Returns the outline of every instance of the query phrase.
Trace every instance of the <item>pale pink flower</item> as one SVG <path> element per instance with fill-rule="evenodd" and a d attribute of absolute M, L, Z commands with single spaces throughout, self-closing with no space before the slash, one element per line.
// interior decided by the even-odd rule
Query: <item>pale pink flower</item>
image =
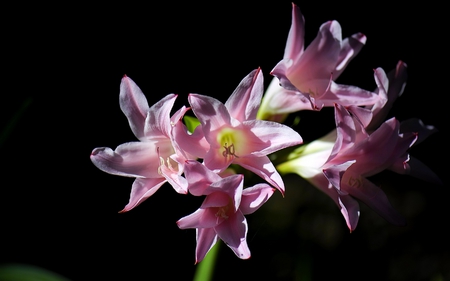
<path fill-rule="evenodd" d="M 383 98 L 373 105 L 364 107 L 370 109 L 372 113 L 372 117 L 365 130 L 369 133 L 377 128 L 384 119 L 385 119 L 397 98 L 401 96 L 406 85 L 407 75 L 406 71 L 407 65 L 403 61 L 399 61 L 393 70 L 386 74 L 382 68 L 375 69 L 375 78 L 377 85 L 376 91 Z M 397 162 L 388 169 L 400 174 L 406 174 L 434 184 L 442 184 L 442 182 L 432 170 L 415 157 L 411 155 L 409 161 L 405 162 Z M 400 123 L 400 132 L 412 132 L 417 133 L 417 139 L 412 146 L 416 146 L 430 136 L 438 131 L 434 126 L 426 125 L 419 118 L 411 118 Z"/>
<path fill-rule="evenodd" d="M 302 143 L 302 137 L 291 128 L 280 123 L 260 120 L 255 120 L 261 99 L 263 88 L 263 79 L 261 69 L 256 69 L 246 76 L 228 99 L 225 104 L 212 97 L 196 94 L 190 94 L 188 98 L 192 109 L 201 124 L 197 129 L 202 131 L 197 134 L 186 135 L 183 142 L 179 142 L 180 147 L 187 152 L 202 158 L 206 167 L 218 173 L 228 168 L 230 164 L 236 164 L 257 174 L 279 190 L 284 194 L 284 182 L 267 155 L 284 148 Z M 207 143 L 199 141 L 204 137 Z"/>
<path fill-rule="evenodd" d="M 271 197 L 275 190 L 270 185 L 262 183 L 251 187 L 243 188 L 244 177 L 240 174 L 229 175 L 223 178 L 217 174 L 208 169 L 201 163 L 197 161 L 186 161 L 185 168 L 185 176 L 189 183 L 189 192 L 197 196 L 205 195 L 205 198 L 200 208 L 193 213 L 178 220 L 177 224 L 180 229 L 195 228 L 197 245 L 196 248 L 195 263 L 200 262 L 219 239 L 225 242 L 228 247 L 241 259 L 248 259 L 251 255 L 247 242 L 248 225 L 245 216 L 254 212 L 258 209 Z"/>
<path fill-rule="evenodd" d="M 136 178 L 132 185 L 129 202 L 121 212 L 129 211 L 141 203 L 156 192 L 164 183 L 169 182 L 178 193 L 187 194 L 187 182 L 181 175 L 183 171 L 183 164 L 186 157 L 178 148 L 171 135 L 172 125 L 179 121 L 187 109 L 183 107 L 174 114 L 171 119 L 170 114 L 177 95 L 169 94 L 153 105 L 149 107 L 145 96 L 137 85 L 129 77 L 123 76 L 120 87 L 120 107 L 127 118 L 131 129 L 138 140 L 121 144 L 114 150 L 108 147 L 98 147 L 93 150 L 90 157 L 94 165 L 103 171 L 115 175 Z"/>
<path fill-rule="evenodd" d="M 335 81 L 345 69 L 348 64 L 360 51 L 366 41 L 366 36 L 360 32 L 342 40 L 342 33 L 340 24 L 334 20 L 322 24 L 315 39 L 305 49 L 304 42 L 304 18 L 297 6 L 292 3 L 292 22 L 287 41 L 283 58 L 270 73 L 279 79 L 279 85 L 289 92 L 274 87 L 267 93 L 265 98 L 272 101 L 284 99 L 284 95 L 291 95 L 290 91 L 294 91 L 303 96 L 311 103 L 309 107 L 304 99 L 299 99 L 295 106 L 291 106 L 293 110 L 309 109 L 318 110 L 325 106 L 330 108 L 335 102 L 346 106 L 351 105 L 368 105 L 377 102 L 379 98 L 375 93 L 362 89 L 356 86 L 337 84 Z"/>
<path fill-rule="evenodd" d="M 382 123 L 395 99 L 402 94 L 406 83 L 406 64 L 399 62 L 396 68 L 387 75 L 381 67 L 375 70 L 374 75 L 377 86 L 375 92 L 383 98 L 372 106 L 360 107 L 351 105 L 346 108 L 340 105 L 335 105 L 335 115 L 337 128 L 325 136 L 310 143 L 299 147 L 290 154 L 288 161 L 277 166 L 281 174 L 297 173 L 333 199 L 340 209 L 351 232 L 356 228 L 360 214 L 359 204 L 357 200 L 364 202 L 391 223 L 400 225 L 405 222 L 402 216 L 392 207 L 383 191 L 366 178 L 385 170 L 390 170 L 402 174 L 407 174 L 434 183 L 440 183 L 438 177 L 427 167 L 419 161 L 409 155 L 410 148 L 436 131 L 434 127 L 425 125 L 418 119 L 411 119 L 400 123 L 394 117 Z"/>

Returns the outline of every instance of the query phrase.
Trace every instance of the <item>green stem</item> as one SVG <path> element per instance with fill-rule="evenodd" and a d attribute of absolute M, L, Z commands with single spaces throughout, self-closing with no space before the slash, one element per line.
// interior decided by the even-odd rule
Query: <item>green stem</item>
<path fill-rule="evenodd" d="M 210 250 L 206 255 L 205 257 L 197 266 L 193 281 L 205 281 L 212 280 L 212 278 L 216 261 L 220 245 L 218 244 L 221 244 L 221 240 L 218 240 L 216 243 Z"/>

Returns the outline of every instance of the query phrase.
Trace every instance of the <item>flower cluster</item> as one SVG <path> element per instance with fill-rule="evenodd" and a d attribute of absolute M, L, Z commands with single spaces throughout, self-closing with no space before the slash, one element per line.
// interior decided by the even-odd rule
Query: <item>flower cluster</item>
<path fill-rule="evenodd" d="M 225 103 L 210 96 L 191 93 L 188 97 L 189 106 L 173 110 L 177 94 L 169 94 L 150 107 L 144 94 L 131 78 L 123 76 L 120 87 L 120 107 L 127 118 L 132 131 L 138 140 L 122 144 L 115 149 L 104 147 L 95 148 L 89 156 L 96 167 L 110 174 L 135 178 L 128 203 L 121 212 L 130 211 L 151 196 L 165 183 L 169 183 L 177 193 L 204 197 L 204 201 L 195 212 L 177 220 L 179 229 L 196 228 L 196 263 L 200 262 L 220 238 L 240 259 L 247 259 L 251 255 L 246 239 L 248 227 L 245 215 L 255 212 L 278 190 L 284 197 L 285 187 L 282 176 L 291 173 L 298 174 L 333 199 L 341 212 L 350 231 L 355 230 L 360 216 L 359 201 L 363 202 L 388 221 L 397 225 L 405 224 L 404 218 L 391 205 L 382 189 L 367 178 L 387 169 L 437 183 L 441 182 L 430 169 L 409 154 L 410 148 L 437 131 L 433 126 L 425 126 L 419 118 L 401 122 L 395 118 L 385 119 L 395 99 L 402 94 L 406 83 L 406 63 L 399 61 L 396 68 L 387 73 L 381 68 L 374 69 L 375 90 L 367 90 L 351 85 L 338 85 L 335 81 L 365 44 L 367 38 L 360 32 L 342 40 L 341 27 L 336 20 L 322 24 L 315 39 L 306 48 L 304 42 L 304 19 L 297 5 L 292 4 L 292 21 L 283 57 L 270 73 L 274 77 L 265 91 L 261 68 L 254 69 L 243 79 Z M 320 112 L 323 107 L 334 107 L 336 128 L 318 139 L 305 144 L 298 132 L 283 123 L 289 114 L 305 110 Z M 274 164 L 269 156 L 287 148 L 291 149 L 283 162 Z M 258 176 L 259 182 L 250 186 L 246 185 L 244 173 Z"/>

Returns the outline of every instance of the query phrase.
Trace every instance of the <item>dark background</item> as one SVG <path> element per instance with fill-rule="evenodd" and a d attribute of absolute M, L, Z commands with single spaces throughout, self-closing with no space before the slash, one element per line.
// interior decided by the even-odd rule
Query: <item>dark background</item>
<path fill-rule="evenodd" d="M 117 214 L 127 204 L 133 179 L 109 175 L 97 169 L 89 159 L 90 152 L 97 146 L 115 146 L 135 139 L 119 106 L 119 84 L 125 73 L 141 87 L 150 105 L 169 93 L 178 93 L 176 108 L 187 104 L 187 95 L 191 92 L 209 95 L 225 101 L 245 75 L 261 66 L 267 86 L 271 79 L 269 72 L 282 57 L 291 21 L 291 1 L 253 2 L 212 2 L 192 3 L 91 5 L 29 6 L 6 6 L 3 12 L 10 20 L 2 20 L 2 92 L 0 128 L 4 131 L 0 145 L 2 163 L 0 197 L 1 246 L 0 263 L 20 263 L 36 265 L 58 273 L 72 280 L 192 280 L 194 272 L 195 230 L 179 230 L 174 222 L 198 208 L 201 199 L 177 194 L 168 184 L 138 207 L 126 214 Z M 368 37 L 367 43 L 337 82 L 356 85 L 369 90 L 374 90 L 373 68 L 381 67 L 389 72 L 400 59 L 408 64 L 408 83 L 403 96 L 397 100 L 390 115 L 402 120 L 416 116 L 440 131 L 412 150 L 411 154 L 432 168 L 444 182 L 443 187 L 385 171 L 372 179 L 383 188 L 394 206 L 408 219 L 407 227 L 391 226 L 362 203 L 360 223 L 353 233 L 349 232 L 338 209 L 330 199 L 296 176 L 286 176 L 286 198 L 276 194 L 255 214 L 247 216 L 249 224 L 248 243 L 253 256 L 248 260 L 240 260 L 226 247 L 221 248 L 215 270 L 215 280 L 323 280 L 327 275 L 337 280 L 446 280 L 450 278 L 448 181 L 447 176 L 449 155 L 444 135 L 448 129 L 449 112 L 447 108 L 448 87 L 447 54 L 444 50 L 442 7 L 428 4 L 402 6 L 391 1 L 352 5 L 340 2 L 296 1 L 306 19 L 306 46 L 315 37 L 321 24 L 328 20 L 337 19 L 342 27 L 344 38 L 360 31 Z M 321 112 L 302 112 L 299 130 L 305 141 L 310 141 L 333 129 L 333 111 L 325 109 Z"/>

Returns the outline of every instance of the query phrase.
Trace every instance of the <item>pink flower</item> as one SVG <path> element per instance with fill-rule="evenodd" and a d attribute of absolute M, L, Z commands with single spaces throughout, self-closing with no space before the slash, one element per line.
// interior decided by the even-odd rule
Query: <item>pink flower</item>
<path fill-rule="evenodd" d="M 182 176 L 185 157 L 174 142 L 171 132 L 173 124 L 179 121 L 187 109 L 183 107 L 170 118 L 170 114 L 177 95 L 169 94 L 149 108 L 146 98 L 138 86 L 129 77 L 124 76 L 121 82 L 119 100 L 121 109 L 128 119 L 131 130 L 139 141 L 128 142 L 120 145 L 114 150 L 108 147 L 98 147 L 93 150 L 90 157 L 94 165 L 103 171 L 114 175 L 137 178 L 133 183 L 129 202 L 121 212 L 129 211 L 141 203 L 156 192 L 165 182 L 169 182 L 178 193 L 187 194 L 187 182 Z"/>
<path fill-rule="evenodd" d="M 197 161 L 187 161 L 185 165 L 185 176 L 189 183 L 189 189 L 192 194 L 198 196 L 205 195 L 205 198 L 200 208 L 193 213 L 178 220 L 177 224 L 180 229 L 195 228 L 197 244 L 196 248 L 195 263 L 201 262 L 209 250 L 214 246 L 218 239 L 223 240 L 230 249 L 241 259 L 248 259 L 251 255 L 246 238 L 247 237 L 248 225 L 245 216 L 254 212 L 262 206 L 272 195 L 275 189 L 264 183 L 243 189 L 244 176 L 240 174 L 231 175 L 223 178 L 208 169 L 202 164 Z"/>
<path fill-rule="evenodd" d="M 243 79 L 225 104 L 214 98 L 197 94 L 190 94 L 188 98 L 192 109 L 201 124 L 197 129 L 203 132 L 197 136 L 204 136 L 208 146 L 201 145 L 198 137 L 185 136 L 183 143 L 179 146 L 189 153 L 203 159 L 205 166 L 218 173 L 228 168 L 230 164 L 236 164 L 257 174 L 279 190 L 284 194 L 284 182 L 267 155 L 281 149 L 302 143 L 302 139 L 298 133 L 289 127 L 275 122 L 256 120 L 256 116 L 261 99 L 263 88 L 263 79 L 261 69 L 256 69 Z"/>
<path fill-rule="evenodd" d="M 366 131 L 370 132 L 376 129 L 386 117 L 397 98 L 401 96 L 406 85 L 407 74 L 406 71 L 407 66 L 404 62 L 399 61 L 394 69 L 387 74 L 380 68 L 375 69 L 375 79 L 378 86 L 376 90 L 385 102 L 380 101 L 370 106 L 365 106 L 371 110 L 373 116 L 366 127 Z M 442 182 L 433 171 L 419 160 L 411 155 L 409 161 L 395 163 L 388 169 L 400 174 L 406 174 L 434 184 L 442 184 Z M 430 136 L 438 131 L 434 126 L 426 125 L 419 118 L 411 118 L 400 123 L 400 132 L 404 133 L 409 132 L 413 132 L 417 134 L 417 139 L 412 146 L 416 146 Z"/>
<path fill-rule="evenodd" d="M 347 197 L 345 201 L 341 198 L 348 195 L 363 202 L 392 224 L 401 225 L 405 223 L 403 218 L 391 205 L 382 189 L 370 182 L 367 178 L 387 169 L 397 162 L 406 163 L 409 159 L 408 151 L 417 139 L 417 133 L 400 133 L 400 122 L 394 118 L 389 119 L 369 135 L 362 126 L 356 116 L 340 105 L 335 105 L 337 131 L 337 139 L 330 156 L 323 167 L 323 173 L 339 194 L 341 209 L 350 230 L 355 230 L 359 216 L 358 202 Z"/>
<path fill-rule="evenodd" d="M 425 125 L 418 119 L 414 118 L 400 123 L 394 117 L 382 123 L 395 99 L 401 95 L 406 83 L 406 64 L 399 62 L 396 68 L 387 75 L 381 67 L 375 70 L 374 75 L 377 86 L 375 92 L 383 98 L 373 105 L 364 107 L 335 105 L 335 115 L 337 128 L 325 136 L 310 143 L 299 147 L 290 154 L 288 161 L 277 166 L 281 174 L 295 173 L 303 177 L 334 200 L 340 209 L 351 232 L 356 228 L 360 214 L 359 204 L 357 200 L 364 202 L 391 223 L 400 225 L 405 223 L 403 217 L 392 207 L 383 191 L 366 178 L 385 170 L 391 170 L 400 174 L 408 174 L 427 181 L 440 184 L 440 180 L 432 171 L 418 160 L 409 155 L 410 148 L 436 131 L 434 127 Z"/>
<path fill-rule="evenodd" d="M 292 22 L 286 45 L 283 59 L 272 69 L 271 74 L 278 78 L 280 84 L 285 90 L 298 92 L 309 100 L 311 110 L 320 110 L 323 106 L 331 107 L 335 102 L 345 106 L 352 105 L 367 105 L 375 103 L 380 98 L 374 93 L 355 86 L 338 84 L 334 82 L 344 70 L 348 64 L 359 52 L 366 41 L 365 35 L 358 33 L 342 40 L 341 25 L 336 21 L 329 21 L 321 25 L 320 29 L 316 37 L 308 47 L 304 49 L 304 18 L 297 6 L 292 3 Z M 282 95 L 290 94 L 274 87 L 266 94 L 268 99 L 273 99 L 272 95 L 278 95 L 277 99 L 284 99 Z M 299 99 L 298 103 L 292 109 L 308 109 L 303 99 Z"/>

